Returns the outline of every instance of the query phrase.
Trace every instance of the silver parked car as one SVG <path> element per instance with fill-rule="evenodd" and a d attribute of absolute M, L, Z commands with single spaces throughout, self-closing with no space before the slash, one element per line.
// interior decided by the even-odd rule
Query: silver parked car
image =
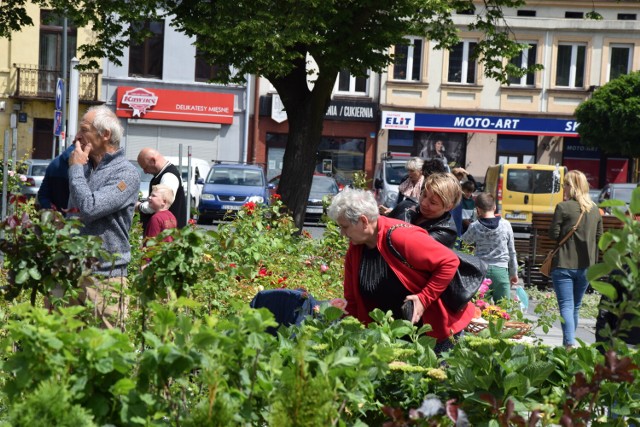
<path fill-rule="evenodd" d="M 21 187 L 21 193 L 28 197 L 36 197 L 39 189 L 44 177 L 47 167 L 51 161 L 50 159 L 43 160 L 37 159 L 30 159 L 20 163 L 17 172 L 26 176 L 26 180 Z"/>

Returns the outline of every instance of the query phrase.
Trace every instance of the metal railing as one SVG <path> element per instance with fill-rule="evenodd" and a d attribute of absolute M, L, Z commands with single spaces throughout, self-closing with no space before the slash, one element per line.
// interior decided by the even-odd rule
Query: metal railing
<path fill-rule="evenodd" d="M 13 64 L 16 71 L 15 90 L 14 97 L 19 98 L 49 99 L 54 100 L 57 80 L 61 73 L 59 70 L 54 70 L 40 69 L 35 66 Z M 90 72 L 80 72 L 79 87 L 79 99 L 82 101 L 98 101 L 98 87 L 100 71 L 92 71 Z"/>

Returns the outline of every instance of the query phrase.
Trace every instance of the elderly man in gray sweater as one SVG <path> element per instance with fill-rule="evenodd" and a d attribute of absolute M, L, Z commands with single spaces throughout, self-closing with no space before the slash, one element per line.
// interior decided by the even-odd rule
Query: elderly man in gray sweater
<path fill-rule="evenodd" d="M 120 149 L 120 141 L 123 134 L 123 129 L 117 117 L 107 106 L 92 107 L 83 117 L 69 161 L 69 179 L 70 195 L 69 208 L 83 223 L 82 234 L 101 236 L 104 250 L 116 256 L 114 260 L 102 260 L 93 277 L 88 278 L 81 286 L 85 295 L 80 295 L 80 302 L 84 303 L 88 299 L 93 302 L 95 313 L 105 327 L 122 326 L 126 311 L 126 301 L 124 290 L 126 284 L 127 266 L 131 258 L 129 235 L 139 188 L 139 174 L 135 167 L 125 158 L 124 149 Z"/>

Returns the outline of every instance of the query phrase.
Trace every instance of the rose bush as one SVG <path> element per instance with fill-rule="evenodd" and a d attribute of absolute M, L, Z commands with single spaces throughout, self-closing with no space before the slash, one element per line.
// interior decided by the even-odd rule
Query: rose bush
<path fill-rule="evenodd" d="M 435 425 L 453 425 L 452 419 L 440 413 L 426 414 L 424 401 L 465 414 L 472 425 L 522 425 L 525 421 L 542 425 L 568 425 L 569 421 L 601 426 L 612 413 L 623 422 L 640 422 L 639 353 L 614 341 L 615 352 L 603 354 L 590 345 L 571 350 L 509 340 L 499 319 L 480 336 L 468 336 L 438 359 L 433 351 L 434 340 L 424 335 L 428 325 L 419 329 L 378 310 L 372 312 L 373 323 L 365 327 L 351 317 L 343 317 L 342 270 L 347 243 L 334 224 L 328 223 L 322 240 L 299 234 L 278 199 L 269 206 L 245 206 L 233 221 L 208 232 L 194 227 L 171 231 L 175 241 L 163 243 L 160 235 L 143 254 L 138 224 L 131 237 L 137 259 L 131 269 L 131 309 L 126 332 L 99 330 L 90 315 L 78 307 L 62 308 L 51 313 L 30 304 L 19 304 L 32 296 L 21 289 L 1 312 L 0 383 L 0 424 L 34 425 L 32 407 L 41 410 L 40 420 L 60 420 L 68 416 L 82 425 L 310 425 Z M 249 310 L 248 303 L 259 290 L 281 288 L 303 288 L 322 302 L 315 313 L 299 326 L 280 329 L 275 337 L 265 331 L 276 325 L 273 315 L 265 309 Z M 6 238 L 18 241 L 33 231 L 22 223 Z M 50 253 L 61 250 L 54 239 L 56 230 L 47 231 Z M 53 392 L 62 396 L 58 405 L 44 405 Z M 79 261 L 86 242 L 77 241 L 73 246 Z M 8 260 L 4 266 L 15 274 L 20 265 Z M 45 274 L 58 281 L 59 270 L 48 268 Z M 640 230 L 629 229 L 628 236 L 640 237 Z M 136 268 L 147 258 L 152 259 L 145 269 Z M 514 313 L 518 310 L 504 306 L 499 309 Z M 34 249 L 33 255 L 46 258 Z"/>

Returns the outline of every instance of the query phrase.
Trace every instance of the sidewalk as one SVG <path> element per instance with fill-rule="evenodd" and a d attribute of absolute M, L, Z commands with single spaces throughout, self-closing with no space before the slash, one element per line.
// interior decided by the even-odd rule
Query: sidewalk
<path fill-rule="evenodd" d="M 551 346 L 562 346 L 562 332 L 560 319 L 553 324 L 551 329 L 546 333 L 540 328 L 535 329 L 534 333 L 536 337 L 541 339 L 544 344 Z M 585 344 L 593 344 L 595 341 L 595 319 L 585 319 L 579 318 L 578 325 L 576 332 L 576 340 L 580 340 L 585 342 Z M 535 304 L 530 304 L 525 317 L 535 322 L 539 317 L 533 313 Z"/>

